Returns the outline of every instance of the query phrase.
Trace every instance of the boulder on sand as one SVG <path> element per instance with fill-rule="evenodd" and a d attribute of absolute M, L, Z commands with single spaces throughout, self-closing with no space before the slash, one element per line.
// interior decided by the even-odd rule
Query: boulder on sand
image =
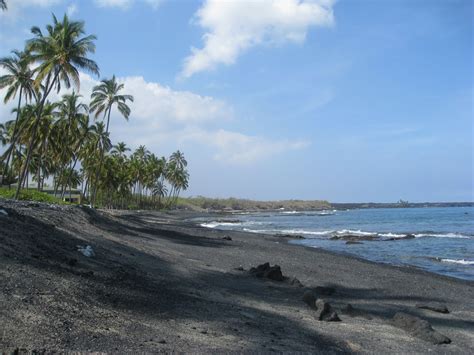
<path fill-rule="evenodd" d="M 297 287 L 304 287 L 304 286 L 297 278 L 293 278 L 290 282 L 291 285 Z"/>
<path fill-rule="evenodd" d="M 324 300 L 322 299 L 317 299 L 315 303 L 316 307 L 316 318 L 321 321 L 341 321 L 336 312 L 332 310 L 332 308 L 330 304 Z"/>
<path fill-rule="evenodd" d="M 282 274 L 280 266 L 276 265 L 272 266 L 267 262 L 256 267 L 257 268 L 253 267 L 249 270 L 249 273 L 261 278 L 267 278 L 276 281 L 283 281 L 284 279 L 283 275 Z"/>
<path fill-rule="evenodd" d="M 315 310 L 315 317 L 320 321 L 341 321 L 336 312 L 334 311 L 329 303 L 322 299 L 317 299 L 313 291 L 307 290 L 303 295 L 303 300 L 306 304 Z"/>
<path fill-rule="evenodd" d="M 447 337 L 433 329 L 429 322 L 418 317 L 407 314 L 402 312 L 397 312 L 392 320 L 393 324 L 397 327 L 401 328 L 409 333 L 413 336 L 434 344 L 448 344 L 452 341 Z"/>

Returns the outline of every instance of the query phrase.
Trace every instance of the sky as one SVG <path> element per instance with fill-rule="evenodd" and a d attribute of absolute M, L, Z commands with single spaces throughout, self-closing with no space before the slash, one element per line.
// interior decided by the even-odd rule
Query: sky
<path fill-rule="evenodd" d="M 114 142 L 125 141 L 132 149 L 143 144 L 159 156 L 166 156 L 179 148 L 186 156 L 191 177 L 187 196 L 234 197 L 268 200 L 287 199 L 324 199 L 334 202 L 457 201 L 474 201 L 473 110 L 473 2 L 469 0 L 194 0 L 7 0 L 9 10 L 0 14 L 0 56 L 7 56 L 12 49 L 22 49 L 33 25 L 42 27 L 51 22 L 52 12 L 60 17 L 65 13 L 75 20 L 85 20 L 86 32 L 97 35 L 96 51 L 91 57 L 100 65 L 100 78 L 82 72 L 80 92 L 87 103 L 92 88 L 101 79 L 116 75 L 125 85 L 125 92 L 135 97 L 128 123 L 115 111 L 112 116 L 111 137 Z M 0 121 L 11 119 L 11 104 L 0 106 Z"/>

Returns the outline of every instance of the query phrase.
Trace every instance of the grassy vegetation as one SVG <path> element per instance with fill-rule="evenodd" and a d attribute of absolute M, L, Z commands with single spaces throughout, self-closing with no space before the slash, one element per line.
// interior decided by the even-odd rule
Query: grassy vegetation
<path fill-rule="evenodd" d="M 68 204 L 68 203 L 46 193 L 42 192 L 32 189 L 21 189 L 20 192 L 19 199 L 24 200 L 42 202 L 50 203 L 55 204 Z M 13 199 L 15 195 L 15 189 L 9 189 L 1 186 L 0 191 L 0 198 Z"/>
<path fill-rule="evenodd" d="M 200 196 L 197 197 L 179 198 L 177 202 L 177 207 L 195 210 L 203 209 L 218 210 L 277 210 L 283 208 L 286 210 L 319 210 L 332 208 L 331 204 L 327 201 L 317 200 L 310 201 L 296 200 L 268 201 L 256 201 L 244 199 L 231 198 L 223 199 L 208 198 Z"/>

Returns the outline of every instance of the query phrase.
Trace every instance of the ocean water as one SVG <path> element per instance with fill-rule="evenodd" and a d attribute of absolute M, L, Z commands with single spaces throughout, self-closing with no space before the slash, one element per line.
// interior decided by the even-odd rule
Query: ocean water
<path fill-rule="evenodd" d="M 335 210 L 316 212 L 279 211 L 275 212 L 234 214 L 220 218 L 201 218 L 196 220 L 204 227 L 231 230 L 239 230 L 257 233 L 298 235 L 305 239 L 289 240 L 292 243 L 349 254 L 373 261 L 399 265 L 410 265 L 433 272 L 463 279 L 474 280 L 474 207 L 447 207 L 443 208 L 356 209 L 340 211 Z M 361 244 L 347 244 L 345 240 L 335 238 L 349 235 Z M 369 237 L 375 240 L 364 240 Z"/>

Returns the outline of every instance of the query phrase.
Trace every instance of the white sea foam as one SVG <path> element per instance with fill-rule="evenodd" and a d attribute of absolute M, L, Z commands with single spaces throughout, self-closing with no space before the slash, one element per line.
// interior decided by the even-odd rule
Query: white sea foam
<path fill-rule="evenodd" d="M 474 265 L 474 261 L 470 260 L 460 259 L 441 259 L 442 262 L 453 263 L 465 265 Z"/>
<path fill-rule="evenodd" d="M 243 223 L 241 222 L 235 221 L 237 222 L 223 222 L 213 221 L 215 222 L 211 222 L 199 224 L 203 227 L 211 228 L 215 228 L 221 226 L 235 226 L 240 225 Z"/>
<path fill-rule="evenodd" d="M 388 238 L 402 238 L 408 236 L 405 234 L 400 234 L 392 233 L 388 232 L 390 233 L 381 233 L 377 234 L 381 237 Z"/>
<path fill-rule="evenodd" d="M 340 234 L 346 234 L 362 236 L 373 235 L 378 234 L 375 232 L 367 232 L 359 230 L 353 230 L 343 229 L 345 230 L 340 230 L 335 233 Z"/>
<path fill-rule="evenodd" d="M 297 229 L 291 229 L 287 230 L 282 230 L 278 231 L 281 233 L 288 234 L 292 234 L 299 235 L 297 234 L 310 235 L 329 235 L 333 233 L 334 231 L 329 230 L 323 231 L 312 231 Z"/>
<path fill-rule="evenodd" d="M 301 235 L 318 235 L 322 236 L 325 235 L 329 235 L 334 232 L 329 230 L 327 231 L 310 231 L 298 229 L 289 229 L 285 230 L 275 229 L 253 229 L 245 228 L 242 230 L 249 232 L 255 233 L 270 234 L 280 234 Z"/>
<path fill-rule="evenodd" d="M 315 214 L 321 216 L 327 216 L 336 214 L 335 213 L 335 211 L 323 211 Z"/>
<path fill-rule="evenodd" d="M 450 238 L 469 239 L 473 237 L 457 233 L 433 233 L 427 232 L 429 233 L 423 233 L 413 234 L 418 238 L 423 237 L 427 237 L 446 238 Z"/>
<path fill-rule="evenodd" d="M 243 222 L 239 221 L 232 222 L 230 221 L 222 222 L 216 221 L 212 221 L 214 222 L 201 223 L 200 226 L 208 228 L 214 228 L 226 226 L 242 226 L 257 225 L 261 225 L 266 224 L 263 222 L 251 221 L 247 221 Z"/>

